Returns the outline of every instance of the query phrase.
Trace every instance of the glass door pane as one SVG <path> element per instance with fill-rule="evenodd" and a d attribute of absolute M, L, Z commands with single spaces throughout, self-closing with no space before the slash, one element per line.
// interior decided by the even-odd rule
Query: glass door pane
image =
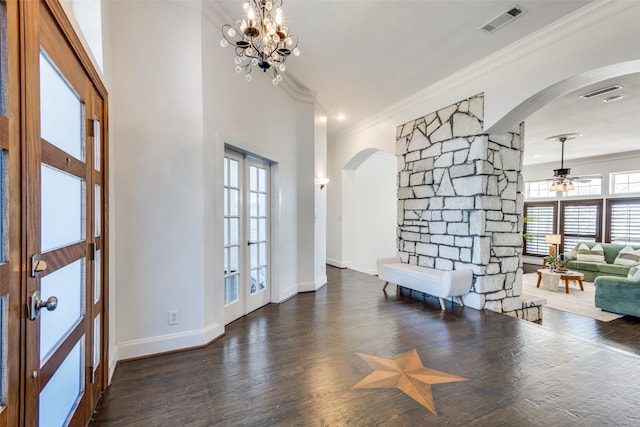
<path fill-rule="evenodd" d="M 41 170 L 41 251 L 45 252 L 58 247 L 75 243 L 83 240 L 84 220 L 84 180 L 46 165 L 42 163 Z"/>
<path fill-rule="evenodd" d="M 84 147 L 83 128 L 84 108 L 79 96 L 42 49 L 40 55 L 40 73 L 41 137 L 52 144 L 79 160 L 84 161 Z"/>
<path fill-rule="evenodd" d="M 40 354 L 41 366 L 45 363 L 47 358 L 57 346 L 72 330 L 84 314 L 84 259 L 80 259 L 42 278 L 41 283 L 41 294 L 46 296 L 55 295 L 60 303 L 54 311 L 41 310 L 40 315 L 41 319 L 40 326 Z"/>
<path fill-rule="evenodd" d="M 266 167 L 250 165 L 249 168 L 249 219 L 251 240 L 250 255 L 250 294 L 261 292 L 268 288 L 267 261 L 268 257 L 267 232 L 266 228 L 267 220 L 267 180 Z"/>
<path fill-rule="evenodd" d="M 235 159 L 226 157 L 224 160 L 224 169 L 225 173 L 224 184 L 224 285 L 224 305 L 227 306 L 237 302 L 240 298 L 239 290 L 240 270 L 239 266 L 240 246 L 240 188 L 239 161 Z"/>
<path fill-rule="evenodd" d="M 83 392 L 84 388 L 84 378 L 83 374 L 84 360 L 84 338 L 82 338 L 68 354 L 53 376 L 42 390 L 39 397 L 39 405 L 40 409 L 39 420 L 39 427 L 57 427 L 64 426 L 72 415 L 77 403 Z"/>

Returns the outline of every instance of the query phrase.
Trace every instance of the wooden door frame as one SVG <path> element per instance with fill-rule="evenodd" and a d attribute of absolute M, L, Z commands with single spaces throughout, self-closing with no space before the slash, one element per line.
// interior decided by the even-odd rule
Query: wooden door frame
<path fill-rule="evenodd" d="M 7 93 L 6 116 L 2 117 L 3 124 L 0 133 L 0 149 L 7 150 L 8 158 L 5 165 L 8 169 L 5 183 L 8 195 L 8 204 L 2 207 L 6 210 L 9 226 L 5 231 L 8 242 L 8 251 L 5 255 L 6 262 L 0 267 L 0 277 L 7 291 L 7 333 L 5 337 L 7 346 L 7 359 L 6 404 L 0 412 L 0 425 L 18 425 L 23 418 L 22 398 L 24 386 L 22 347 L 24 349 L 23 294 L 23 274 L 24 270 L 23 255 L 24 245 L 22 232 L 24 223 L 22 216 L 23 198 L 22 188 L 23 182 L 22 172 L 21 131 L 21 107 L 19 23 L 19 9 L 16 1 L 6 1 L 6 29 L 5 40 L 7 52 L 6 85 Z M 12 348 L 16 352 L 13 356 L 9 354 Z"/>
<path fill-rule="evenodd" d="M 91 83 L 98 96 L 102 98 L 103 114 L 100 128 L 101 132 L 101 207 L 100 217 L 102 222 L 101 231 L 102 240 L 101 261 L 102 274 L 101 287 L 102 294 L 101 327 L 101 380 L 103 388 L 107 388 L 109 377 L 109 276 L 109 205 L 108 201 L 109 189 L 108 98 L 106 89 L 60 3 L 56 0 L 17 0 L 19 22 L 17 31 L 19 35 L 20 121 L 21 187 L 20 202 L 21 216 L 20 237 L 21 242 L 20 257 L 22 263 L 20 291 L 21 328 L 20 337 L 20 384 L 18 397 L 22 403 L 19 407 L 19 425 L 27 425 L 28 415 L 37 411 L 37 402 L 36 398 L 23 399 L 26 395 L 26 382 L 31 377 L 27 371 L 27 356 L 25 352 L 27 339 L 35 341 L 35 337 L 27 337 L 27 322 L 29 322 L 25 304 L 29 289 L 34 286 L 27 270 L 28 249 L 27 237 L 35 232 L 36 223 L 34 215 L 36 206 L 30 206 L 27 197 L 30 185 L 27 173 L 35 162 L 40 162 L 39 149 L 34 149 L 35 141 L 40 142 L 40 128 L 33 123 L 39 124 L 39 87 L 25 84 L 38 76 L 39 64 L 40 37 L 39 33 L 41 8 L 46 8 L 79 64 Z M 92 308 L 87 305 L 86 310 L 87 322 L 93 322 Z M 88 405 L 85 413 L 87 420 L 93 409 L 93 405 Z M 87 102 L 95 103 L 93 95 Z M 91 187 L 85 190 L 94 192 Z M 37 120 L 32 120 L 37 113 Z M 93 153 L 92 149 L 86 151 Z"/>

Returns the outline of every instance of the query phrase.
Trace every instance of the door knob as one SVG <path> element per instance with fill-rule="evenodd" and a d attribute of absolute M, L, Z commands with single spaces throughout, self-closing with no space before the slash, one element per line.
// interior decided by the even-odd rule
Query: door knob
<path fill-rule="evenodd" d="M 56 297 L 54 296 L 49 297 L 45 302 L 40 299 L 40 291 L 36 289 L 31 295 L 29 299 L 29 303 L 27 305 L 29 317 L 30 320 L 36 320 L 39 315 L 41 309 L 45 308 L 49 311 L 54 311 L 57 307 L 58 301 Z"/>

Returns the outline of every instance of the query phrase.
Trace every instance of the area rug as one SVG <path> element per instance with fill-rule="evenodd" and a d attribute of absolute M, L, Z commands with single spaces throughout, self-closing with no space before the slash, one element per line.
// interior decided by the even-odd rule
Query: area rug
<path fill-rule="evenodd" d="M 543 306 L 576 314 L 606 322 L 622 317 L 622 315 L 612 313 L 604 311 L 594 306 L 595 296 L 595 289 L 593 282 L 583 282 L 584 291 L 580 290 L 578 282 L 572 281 L 569 282 L 569 294 L 565 294 L 565 289 L 564 280 L 560 285 L 557 292 L 541 289 L 536 287 L 537 279 L 537 273 L 523 274 L 523 297 L 529 296 L 534 298 L 543 298 L 548 302 Z"/>

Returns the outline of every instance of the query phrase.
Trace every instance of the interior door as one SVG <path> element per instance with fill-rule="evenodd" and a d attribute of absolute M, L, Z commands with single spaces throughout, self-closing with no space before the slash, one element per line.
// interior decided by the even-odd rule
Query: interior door
<path fill-rule="evenodd" d="M 269 303 L 271 298 L 270 270 L 269 266 L 270 240 L 269 234 L 270 226 L 269 208 L 270 168 L 269 163 L 263 160 L 231 151 L 226 151 L 224 163 L 224 291 L 225 325 L 248 313 Z"/>
<path fill-rule="evenodd" d="M 270 257 L 269 218 L 269 182 L 270 168 L 267 163 L 255 158 L 248 158 L 246 164 L 248 171 L 248 191 L 247 204 L 248 236 L 247 245 L 249 249 L 248 266 L 249 271 L 248 280 L 247 313 L 268 304 L 271 296 L 270 289 L 269 261 Z"/>
<path fill-rule="evenodd" d="M 26 47 L 27 117 L 33 119 L 27 126 L 27 228 L 26 243 L 29 269 L 27 280 L 26 372 L 27 373 L 25 423 L 30 426 L 85 425 L 104 385 L 103 304 L 103 250 L 104 208 L 103 179 L 104 103 L 46 2 L 25 2 L 26 15 L 37 16 L 39 25 L 28 32 Z"/>

